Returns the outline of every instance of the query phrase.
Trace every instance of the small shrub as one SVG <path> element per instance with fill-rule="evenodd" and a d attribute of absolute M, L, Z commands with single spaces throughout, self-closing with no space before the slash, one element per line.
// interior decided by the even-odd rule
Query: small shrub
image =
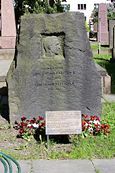
<path fill-rule="evenodd" d="M 100 120 L 100 117 L 93 115 L 95 116 L 84 115 L 83 113 L 82 118 L 82 126 L 83 136 L 85 137 L 89 135 L 95 135 L 93 136 L 99 135 L 103 135 L 101 134 L 108 135 L 110 132 L 110 125 L 105 122 L 107 121 L 104 121 L 104 122 Z"/>
<path fill-rule="evenodd" d="M 20 137 L 24 139 L 29 140 L 32 135 L 38 136 L 38 139 L 42 140 L 43 136 L 44 134 L 45 136 L 45 121 L 44 117 L 40 116 L 39 115 L 36 119 L 35 117 L 31 119 L 27 119 L 24 115 L 22 118 L 21 116 L 21 122 L 14 121 L 16 122 L 15 123 L 14 127 L 17 131 L 18 129 L 18 133 L 17 137 Z"/>

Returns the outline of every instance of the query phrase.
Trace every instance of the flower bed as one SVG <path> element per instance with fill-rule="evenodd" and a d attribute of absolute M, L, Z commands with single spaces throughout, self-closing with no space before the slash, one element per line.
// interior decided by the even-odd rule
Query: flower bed
<path fill-rule="evenodd" d="M 25 116 L 21 117 L 21 122 L 17 122 L 16 120 L 14 128 L 19 131 L 17 137 L 21 137 L 21 138 L 29 140 L 32 135 L 37 136 L 38 139 L 41 140 L 45 137 L 45 118 L 41 116 L 39 116 L 36 118 L 28 119 Z M 110 125 L 105 122 L 101 121 L 99 116 L 91 116 L 82 114 L 82 134 L 85 138 L 86 137 L 89 135 L 94 135 L 92 136 L 101 135 L 108 135 L 110 132 Z"/>
<path fill-rule="evenodd" d="M 89 134 L 92 135 L 102 135 L 100 134 L 108 135 L 109 132 L 110 134 L 110 125 L 105 122 L 101 121 L 100 118 L 100 117 L 93 115 L 95 116 L 91 116 L 82 114 L 82 127 L 83 135 L 86 136 Z"/>
<path fill-rule="evenodd" d="M 15 121 L 15 123 L 14 127 L 17 131 L 18 129 L 18 133 L 17 137 L 20 137 L 25 139 L 29 139 L 31 135 L 35 135 L 37 132 L 37 134 L 40 139 L 43 137 L 41 136 L 45 134 L 45 121 L 44 117 L 40 116 L 39 115 L 36 119 L 35 117 L 31 119 L 27 119 L 24 115 L 22 118 L 21 116 L 21 122 L 19 122 Z"/>

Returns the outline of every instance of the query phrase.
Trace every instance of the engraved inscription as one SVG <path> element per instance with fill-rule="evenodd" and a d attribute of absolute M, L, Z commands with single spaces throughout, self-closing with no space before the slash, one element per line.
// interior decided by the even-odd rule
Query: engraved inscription
<path fill-rule="evenodd" d="M 48 135 L 69 134 L 80 134 L 82 132 L 81 123 L 81 111 L 49 111 L 47 112 L 46 113 L 46 134 Z"/>
<path fill-rule="evenodd" d="M 48 86 L 47 90 L 48 89 L 49 90 L 53 89 L 50 87 L 55 87 L 55 91 L 56 89 L 56 87 L 70 86 L 74 86 L 75 82 L 75 78 L 74 77 L 76 74 L 77 73 L 73 70 L 66 70 L 62 69 L 65 68 L 60 66 L 56 67 L 54 66 L 52 67 L 42 68 L 34 74 L 34 77 L 36 77 L 36 87 L 41 87 Z M 38 81 L 37 80 L 37 79 L 42 79 Z"/>

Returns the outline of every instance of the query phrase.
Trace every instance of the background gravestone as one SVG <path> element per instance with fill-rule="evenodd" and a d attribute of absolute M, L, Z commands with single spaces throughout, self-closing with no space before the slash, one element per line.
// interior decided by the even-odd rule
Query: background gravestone
<path fill-rule="evenodd" d="M 109 40 L 108 33 L 108 28 L 107 13 L 107 5 L 105 3 L 101 3 L 99 4 L 98 19 L 98 43 L 99 41 L 101 45 L 108 45 L 109 43 L 108 44 Z"/>
<path fill-rule="evenodd" d="M 112 62 L 115 61 L 115 20 L 109 20 L 109 46 L 112 51 L 112 59 L 111 60 Z"/>
<path fill-rule="evenodd" d="M 113 29 L 115 25 L 115 20 L 109 20 L 109 46 L 112 50 L 113 46 Z"/>
<path fill-rule="evenodd" d="M 115 62 L 115 25 L 113 28 L 113 47 L 112 54 L 112 58 Z"/>
<path fill-rule="evenodd" d="M 84 17 L 82 13 L 63 13 L 59 14 L 44 15 L 46 14 L 24 16 L 21 21 L 20 43 L 17 48 L 17 65 L 13 72 L 10 71 L 8 80 L 9 92 L 9 100 L 10 108 L 11 120 L 18 119 L 23 114 L 27 116 L 32 116 L 44 115 L 46 111 L 56 111 L 77 110 L 81 110 L 82 113 L 89 114 L 94 114 L 99 115 L 101 111 L 101 83 L 100 76 L 97 71 L 94 63 L 92 60 L 92 55 L 89 42 L 86 33 Z"/>

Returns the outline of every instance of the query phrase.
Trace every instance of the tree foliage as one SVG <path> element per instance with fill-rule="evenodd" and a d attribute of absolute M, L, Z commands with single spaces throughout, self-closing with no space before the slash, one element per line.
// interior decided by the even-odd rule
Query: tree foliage
<path fill-rule="evenodd" d="M 25 14 L 26 13 L 32 13 L 36 14 L 41 13 L 52 13 L 63 12 L 63 7 L 61 5 L 60 0 L 54 0 L 56 1 L 52 0 L 15 0 L 15 7 L 16 17 L 19 18 L 20 16 Z"/>
<path fill-rule="evenodd" d="M 93 19 L 94 24 L 95 23 L 98 22 L 98 8 L 94 8 L 94 9 L 91 16 Z"/>
<path fill-rule="evenodd" d="M 114 19 L 115 21 L 115 10 L 114 3 L 113 5 L 109 5 L 108 8 L 108 19 Z"/>
<path fill-rule="evenodd" d="M 107 15 L 108 19 L 114 19 L 115 21 L 115 9 L 114 4 L 108 4 L 107 9 Z M 98 8 L 94 8 L 93 12 L 92 13 L 93 22 L 96 23 L 94 22 L 98 22 Z"/>

